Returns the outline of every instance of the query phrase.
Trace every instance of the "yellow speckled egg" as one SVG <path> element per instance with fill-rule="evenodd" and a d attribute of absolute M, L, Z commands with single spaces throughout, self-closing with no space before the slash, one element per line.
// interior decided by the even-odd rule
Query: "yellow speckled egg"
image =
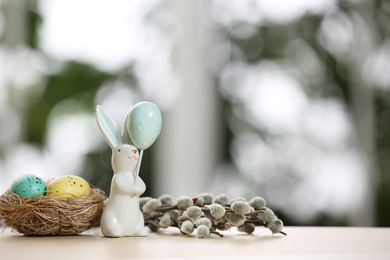
<path fill-rule="evenodd" d="M 73 198 L 82 196 L 86 196 L 90 194 L 90 187 L 89 183 L 82 178 L 77 176 L 68 175 L 64 176 L 58 177 L 51 181 L 46 190 L 46 194 L 49 196 L 54 196 L 62 198 Z"/>

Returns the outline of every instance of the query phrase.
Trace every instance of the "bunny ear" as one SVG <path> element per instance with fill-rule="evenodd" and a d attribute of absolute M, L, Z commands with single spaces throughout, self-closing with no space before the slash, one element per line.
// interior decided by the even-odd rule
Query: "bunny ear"
<path fill-rule="evenodd" d="M 128 144 L 134 145 L 129 135 L 127 125 L 127 121 L 132 108 L 133 108 L 133 105 L 130 105 L 130 106 L 124 120 L 123 124 L 122 131 L 121 135 L 123 143 Z"/>
<path fill-rule="evenodd" d="M 99 104 L 96 108 L 96 115 L 98 126 L 101 132 L 108 143 L 112 149 L 114 149 L 118 146 L 122 144 L 122 141 L 117 128 L 114 122 Z"/>

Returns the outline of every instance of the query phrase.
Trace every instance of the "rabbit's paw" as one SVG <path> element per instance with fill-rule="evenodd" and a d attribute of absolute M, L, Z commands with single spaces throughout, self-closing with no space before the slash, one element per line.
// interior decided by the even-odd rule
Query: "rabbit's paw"
<path fill-rule="evenodd" d="M 148 232 L 144 226 L 140 227 L 139 227 L 136 232 L 136 236 L 147 236 L 148 234 Z"/>
<path fill-rule="evenodd" d="M 105 237 L 111 237 L 115 238 L 123 236 L 122 235 L 122 230 L 116 229 L 117 230 L 112 230 L 112 229 L 108 231 L 103 229 L 102 228 L 102 232 Z"/>
<path fill-rule="evenodd" d="M 118 220 L 112 212 L 106 209 L 103 213 L 100 224 L 101 228 L 102 234 L 107 237 L 119 237 L 123 236 L 123 227 L 120 225 Z"/>

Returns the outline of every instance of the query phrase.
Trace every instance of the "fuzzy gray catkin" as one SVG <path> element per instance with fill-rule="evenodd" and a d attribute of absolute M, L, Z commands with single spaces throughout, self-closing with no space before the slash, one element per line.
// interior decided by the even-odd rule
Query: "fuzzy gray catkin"
<path fill-rule="evenodd" d="M 144 204 L 142 208 L 144 213 L 150 213 L 154 211 L 159 207 L 161 206 L 161 201 L 157 199 L 151 199 L 149 200 Z"/>
<path fill-rule="evenodd" d="M 238 225 L 238 229 L 237 227 L 238 231 L 243 232 L 250 234 L 252 234 L 255 230 L 255 225 L 254 225 L 250 223 L 244 223 L 243 225 L 239 226 Z"/>
<path fill-rule="evenodd" d="M 166 213 L 169 214 L 171 218 L 172 221 L 176 222 L 178 221 L 180 216 L 180 212 L 177 210 L 171 210 Z"/>
<path fill-rule="evenodd" d="M 165 228 L 169 227 L 172 223 L 171 215 L 169 213 L 165 213 L 161 219 L 159 223 L 159 226 L 163 228 Z"/>
<path fill-rule="evenodd" d="M 250 206 L 247 202 L 241 201 L 235 201 L 231 206 L 231 208 L 235 214 L 242 215 L 250 213 Z"/>
<path fill-rule="evenodd" d="M 209 206 L 210 210 L 210 214 L 211 214 L 213 218 L 218 219 L 222 218 L 225 214 L 226 211 L 225 208 L 218 204 L 212 204 Z"/>
<path fill-rule="evenodd" d="M 182 233 L 189 235 L 187 234 L 191 234 L 194 230 L 194 224 L 190 221 L 188 220 L 183 222 L 180 228 L 181 232 L 184 232 Z"/>
<path fill-rule="evenodd" d="M 234 212 L 227 212 L 225 217 L 228 222 L 235 226 L 240 226 L 244 224 L 246 220 L 246 217 L 242 215 L 235 214 Z"/>
<path fill-rule="evenodd" d="M 260 213 L 256 215 L 263 221 L 266 222 L 266 223 L 271 221 L 272 220 L 277 218 L 272 210 L 268 208 L 265 208 L 264 211 L 264 213 Z"/>
<path fill-rule="evenodd" d="M 205 217 L 209 219 L 211 222 L 215 224 L 217 220 L 218 219 L 216 219 L 211 215 L 210 211 L 204 211 L 203 213 Z"/>
<path fill-rule="evenodd" d="M 228 203 L 229 205 L 229 196 L 225 194 L 221 194 L 217 196 L 216 196 L 213 201 L 214 204 L 219 204 L 223 206 L 227 205 Z"/>
<path fill-rule="evenodd" d="M 280 232 L 283 228 L 283 222 L 279 219 L 272 219 L 268 224 L 267 226 L 271 231 L 274 235 L 276 233 L 280 233 Z"/>
<path fill-rule="evenodd" d="M 159 201 L 160 200 L 162 205 L 172 205 L 174 201 L 174 200 L 173 196 L 166 194 L 162 195 L 159 197 Z"/>
<path fill-rule="evenodd" d="M 231 225 L 229 223 L 221 222 L 217 224 L 216 227 L 218 230 L 225 231 L 231 229 Z"/>
<path fill-rule="evenodd" d="M 249 203 L 251 207 L 252 207 L 256 210 L 260 210 L 264 208 L 265 206 L 266 208 L 266 202 L 264 198 L 260 197 L 255 197 L 251 199 Z"/>
<path fill-rule="evenodd" d="M 204 225 L 200 225 L 197 229 L 197 237 L 200 238 L 209 238 L 210 236 L 210 231 L 208 227 Z"/>
<path fill-rule="evenodd" d="M 201 208 L 200 208 L 196 206 L 192 206 L 187 208 L 185 213 L 187 217 L 195 221 L 196 220 L 201 217 L 202 212 Z"/>
<path fill-rule="evenodd" d="M 199 199 L 198 197 L 195 203 L 195 206 L 202 206 L 206 203 L 204 203 L 204 199 L 200 197 Z"/>
<path fill-rule="evenodd" d="M 141 209 L 148 201 L 152 199 L 151 197 L 143 197 L 139 198 L 139 205 Z"/>
<path fill-rule="evenodd" d="M 212 194 L 208 193 L 201 193 L 203 194 L 199 194 L 198 197 L 198 198 L 202 198 L 204 202 L 202 202 L 206 205 L 212 204 L 214 197 Z"/>
<path fill-rule="evenodd" d="M 176 201 L 178 209 L 181 210 L 185 210 L 189 207 L 193 206 L 193 202 L 192 198 L 185 196 L 184 196 L 177 198 L 177 200 Z"/>
<path fill-rule="evenodd" d="M 198 219 L 195 224 L 196 224 L 196 227 L 198 227 L 202 225 L 206 226 L 210 229 L 212 227 L 212 223 L 208 218 L 204 217 L 203 217 L 199 219 Z"/>
<path fill-rule="evenodd" d="M 179 221 L 184 221 L 188 220 L 193 221 L 187 216 L 187 212 L 186 211 L 182 211 L 182 213 L 179 218 Z"/>

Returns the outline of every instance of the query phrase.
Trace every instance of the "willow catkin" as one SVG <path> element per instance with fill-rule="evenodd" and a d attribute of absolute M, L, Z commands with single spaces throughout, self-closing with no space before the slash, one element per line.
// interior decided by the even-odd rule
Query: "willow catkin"
<path fill-rule="evenodd" d="M 224 194 L 219 194 L 221 195 L 216 196 L 213 201 L 214 204 L 219 204 L 223 206 L 227 205 L 228 203 L 229 205 L 229 200 L 230 200 L 228 195 Z"/>
<path fill-rule="evenodd" d="M 185 210 L 189 207 L 193 206 L 193 201 L 190 197 L 184 196 L 177 198 L 177 201 L 176 201 L 178 209 L 181 210 Z"/>
<path fill-rule="evenodd" d="M 243 232 L 250 234 L 252 234 L 255 230 L 255 225 L 250 223 L 245 223 L 242 225 L 237 227 L 238 231 Z"/>
<path fill-rule="evenodd" d="M 161 201 L 158 199 L 151 199 L 149 200 L 144 204 L 142 208 L 144 213 L 150 213 L 154 211 L 159 207 L 161 206 Z"/>
<path fill-rule="evenodd" d="M 166 228 L 170 226 L 172 222 L 171 215 L 169 213 L 165 213 L 159 222 L 159 226 L 163 228 Z"/>
<path fill-rule="evenodd" d="M 189 234 L 191 234 L 194 230 L 194 225 L 191 221 L 187 220 L 183 222 L 180 228 L 181 232 L 188 235 Z"/>
<path fill-rule="evenodd" d="M 186 212 L 186 216 L 194 221 L 195 221 L 200 218 L 200 217 L 202 213 L 202 212 L 201 208 L 200 208 L 196 206 L 192 206 L 187 208 L 185 214 Z"/>
<path fill-rule="evenodd" d="M 205 203 L 203 198 L 201 197 L 197 198 L 197 199 L 195 203 L 195 206 L 203 206 Z"/>
<path fill-rule="evenodd" d="M 170 215 L 171 219 L 173 222 L 177 222 L 178 221 L 180 216 L 180 212 L 177 210 L 171 210 L 165 213 L 168 213 Z"/>
<path fill-rule="evenodd" d="M 226 211 L 224 207 L 218 204 L 212 204 L 208 207 L 210 208 L 210 213 L 212 216 L 212 217 L 216 219 L 220 219 L 220 218 L 224 217 Z"/>
<path fill-rule="evenodd" d="M 151 197 L 143 197 L 139 198 L 139 205 L 142 210 L 143 205 L 145 205 L 148 201 L 152 199 Z"/>
<path fill-rule="evenodd" d="M 212 223 L 208 218 L 204 217 L 203 217 L 199 219 L 195 222 L 197 228 L 198 227 L 203 225 L 206 226 L 210 229 L 212 227 Z"/>
<path fill-rule="evenodd" d="M 271 231 L 273 234 L 278 233 L 280 233 L 283 228 L 283 222 L 279 219 L 272 219 L 268 224 L 267 226 Z"/>
<path fill-rule="evenodd" d="M 241 201 L 235 201 L 231 206 L 232 211 L 237 214 L 240 215 L 242 215 L 250 213 L 250 206 L 247 202 Z"/>
<path fill-rule="evenodd" d="M 199 193 L 198 198 L 202 198 L 203 199 L 203 203 L 206 205 L 212 204 L 214 197 L 212 194 L 208 193 L 203 193 L 201 194 L 200 195 Z"/>
<path fill-rule="evenodd" d="M 207 226 L 203 225 L 200 225 L 197 229 L 197 237 L 200 238 L 209 238 L 210 236 L 210 230 Z"/>
<path fill-rule="evenodd" d="M 226 216 L 226 220 L 231 224 L 235 226 L 240 226 L 244 224 L 246 220 L 246 217 L 244 215 L 240 215 L 236 214 L 233 212 L 227 212 L 225 218 Z"/>
<path fill-rule="evenodd" d="M 160 201 L 162 205 L 169 205 L 173 204 L 174 200 L 173 196 L 166 194 L 162 195 L 159 198 Z"/>
<path fill-rule="evenodd" d="M 260 210 L 264 208 L 266 206 L 266 202 L 264 198 L 260 197 L 255 197 L 251 199 L 249 203 L 251 207 L 252 207 L 256 210 Z"/>
<path fill-rule="evenodd" d="M 263 213 L 259 213 L 258 216 L 259 218 L 265 222 L 269 222 L 274 219 L 278 219 L 277 218 L 275 214 L 271 209 L 267 208 L 265 208 Z"/>

